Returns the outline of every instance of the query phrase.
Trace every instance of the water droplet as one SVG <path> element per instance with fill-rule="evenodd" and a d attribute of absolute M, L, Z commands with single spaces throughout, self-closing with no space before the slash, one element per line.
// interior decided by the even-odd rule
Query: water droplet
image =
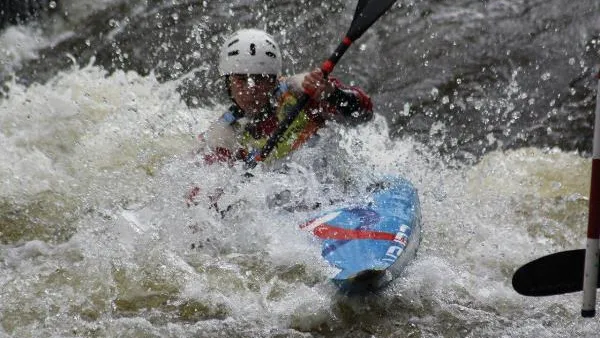
<path fill-rule="evenodd" d="M 541 76 L 542 80 L 546 81 L 550 79 L 551 78 L 551 74 L 548 72 L 545 73 Z"/>
<path fill-rule="evenodd" d="M 48 5 L 50 9 L 55 9 L 57 7 L 57 3 L 54 1 L 50 1 Z"/>

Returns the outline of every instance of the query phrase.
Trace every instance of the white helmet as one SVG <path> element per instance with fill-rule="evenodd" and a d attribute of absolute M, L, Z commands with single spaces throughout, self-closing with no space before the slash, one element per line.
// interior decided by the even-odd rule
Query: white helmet
<path fill-rule="evenodd" d="M 221 76 L 232 74 L 271 74 L 276 75 L 281 73 L 282 65 L 280 49 L 272 36 L 261 30 L 255 29 L 243 29 L 236 32 L 230 37 L 225 42 L 221 48 L 219 62 L 219 71 Z"/>

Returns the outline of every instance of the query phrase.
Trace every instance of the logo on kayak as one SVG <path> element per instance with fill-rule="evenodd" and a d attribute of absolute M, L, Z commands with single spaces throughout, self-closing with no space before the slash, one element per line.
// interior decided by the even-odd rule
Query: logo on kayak
<path fill-rule="evenodd" d="M 400 226 L 399 231 L 394 238 L 393 241 L 397 245 L 390 246 L 386 252 L 386 254 L 382 260 L 392 263 L 396 261 L 400 254 L 401 254 L 408 243 L 408 239 L 410 235 L 410 227 L 404 224 Z"/>

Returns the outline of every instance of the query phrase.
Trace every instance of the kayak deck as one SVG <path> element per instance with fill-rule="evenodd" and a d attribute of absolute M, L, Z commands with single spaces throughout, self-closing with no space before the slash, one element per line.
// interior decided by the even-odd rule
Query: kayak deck
<path fill-rule="evenodd" d="M 321 241 L 321 255 L 329 264 L 340 270 L 331 280 L 344 292 L 351 293 L 381 288 L 397 277 L 414 257 L 420 242 L 421 222 L 420 206 L 417 191 L 408 180 L 398 178 L 392 178 L 374 185 L 365 201 L 358 205 L 336 209 L 321 215 L 301 225 L 300 228 L 311 233 Z"/>

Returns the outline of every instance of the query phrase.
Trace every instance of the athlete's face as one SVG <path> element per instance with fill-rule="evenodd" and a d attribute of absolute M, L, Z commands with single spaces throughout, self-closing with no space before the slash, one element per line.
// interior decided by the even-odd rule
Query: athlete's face
<path fill-rule="evenodd" d="M 249 117 L 251 118 L 255 116 L 268 104 L 277 83 L 276 76 L 272 75 L 252 74 L 234 74 L 230 76 L 230 84 L 231 94 L 234 100 L 245 113 Z"/>

